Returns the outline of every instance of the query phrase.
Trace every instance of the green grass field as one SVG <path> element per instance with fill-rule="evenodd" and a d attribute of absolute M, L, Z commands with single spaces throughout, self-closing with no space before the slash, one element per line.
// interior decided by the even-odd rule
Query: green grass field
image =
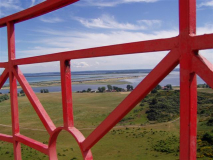
<path fill-rule="evenodd" d="M 173 122 L 168 122 L 156 124 L 148 124 L 148 120 L 144 114 L 134 120 L 134 122 L 119 123 L 102 139 L 91 149 L 95 160 L 151 160 L 155 159 L 160 160 L 175 160 L 179 158 L 177 153 L 169 153 L 157 152 L 152 148 L 161 140 L 167 140 L 169 136 L 179 139 L 179 118 Z M 128 94 L 114 93 L 73 93 L 73 102 L 75 126 L 77 128 L 87 137 L 107 116 Z M 44 131 L 45 129 L 28 100 L 26 96 L 18 98 L 19 108 L 19 117 L 21 134 L 37 140 L 44 143 L 48 144 L 48 134 Z M 62 125 L 63 121 L 62 114 L 62 110 L 61 93 L 52 93 L 44 94 L 38 93 L 37 95 L 39 99 L 57 127 Z M 70 135 L 64 131 L 59 136 L 57 142 L 58 160 L 67 160 L 82 159 L 80 151 L 77 144 L 71 135 Z M 7 100 L 0 103 L 0 124 L 7 125 L 5 126 L 0 125 L 0 133 L 11 134 L 11 121 L 10 100 Z M 22 160 L 31 160 L 48 159 L 48 156 L 38 152 L 22 144 Z M 0 141 L 0 159 L 7 160 L 13 159 L 13 148 L 12 144 L 7 143 Z M 169 146 L 173 148 L 178 148 L 177 142 Z M 130 117 L 133 112 L 132 110 L 126 117 Z M 200 129 L 203 129 L 203 126 L 199 126 Z M 138 104 L 136 108 L 140 107 Z"/>

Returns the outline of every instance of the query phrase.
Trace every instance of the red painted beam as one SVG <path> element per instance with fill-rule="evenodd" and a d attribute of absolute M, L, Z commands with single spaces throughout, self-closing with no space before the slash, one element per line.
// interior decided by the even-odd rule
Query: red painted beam
<path fill-rule="evenodd" d="M 137 42 L 121 44 L 108 46 L 94 48 L 86 49 L 79 50 L 69 51 L 58 53 L 40 56 L 31 57 L 29 58 L 17 59 L 13 61 L 13 64 L 16 65 L 31 64 L 36 63 L 40 63 L 56 61 L 63 60 L 77 59 L 86 58 L 98 57 L 107 56 L 119 55 L 130 54 L 141 53 L 148 52 L 163 51 L 170 50 L 177 47 L 178 45 L 177 41 L 178 41 L 177 37 L 173 37 L 175 38 L 162 39 L 146 41 Z"/>
<path fill-rule="evenodd" d="M 186 36 L 191 35 L 195 35 L 196 33 L 196 0 L 179 0 L 179 29 L 180 35 L 184 35 Z"/>
<path fill-rule="evenodd" d="M 1 141 L 5 141 L 11 143 L 13 143 L 14 142 L 13 137 L 8 135 L 2 134 L 0 132 L 0 139 Z"/>
<path fill-rule="evenodd" d="M 200 55 L 194 55 L 192 61 L 192 70 L 198 74 L 213 90 L 213 64 L 207 60 L 207 59 Z"/>
<path fill-rule="evenodd" d="M 0 68 L 6 68 L 8 66 L 8 62 L 0 62 Z"/>
<path fill-rule="evenodd" d="M 29 146 L 39 151 L 49 155 L 50 159 L 57 159 L 56 144 L 56 139 L 60 129 L 57 131 L 53 123 L 41 104 L 30 86 L 17 66 L 18 65 L 56 61 L 61 61 L 61 66 L 62 96 L 63 108 L 64 128 L 74 136 L 78 143 L 85 159 L 92 160 L 92 155 L 89 149 L 96 143 L 142 99 L 180 62 L 180 88 L 181 92 L 180 99 L 180 158 L 182 160 L 196 160 L 196 154 L 197 107 L 197 95 L 196 76 L 195 72 L 213 88 L 213 65 L 203 57 L 197 54 L 198 50 L 203 49 L 209 49 L 213 48 L 213 34 L 195 36 L 196 32 L 196 0 L 179 0 L 179 6 L 180 24 L 179 29 L 180 35 L 177 37 L 164 39 L 136 42 L 109 46 L 57 53 L 15 60 L 15 39 L 14 24 L 42 15 L 77 1 L 78 0 L 46 0 L 46 1 L 33 7 L 7 17 L 0 19 L 0 27 L 8 26 L 8 56 L 9 62 L 0 62 L 0 68 L 6 68 L 0 77 L 0 89 L 8 77 L 10 77 L 11 113 L 12 117 L 13 133 L 14 138 L 11 136 L 0 134 L 0 139 L 13 143 L 14 147 L 14 156 L 15 160 L 21 160 L 20 142 Z M 172 50 L 136 88 L 130 95 L 126 97 L 112 113 L 85 139 L 76 129 L 72 130 L 73 124 L 73 115 L 71 86 L 70 61 L 72 59 L 88 58 L 119 55 L 161 51 Z M 53 141 L 50 140 L 50 148 L 43 144 L 34 140 L 19 134 L 18 102 L 17 99 L 17 86 L 16 77 L 19 82 L 42 122 L 53 139 Z M 80 139 L 75 137 L 75 135 L 80 136 Z M 54 154 L 50 153 L 52 150 Z"/>
<path fill-rule="evenodd" d="M 12 59 L 13 61 L 16 57 L 15 52 L 15 30 L 14 23 L 10 22 L 10 24 L 8 21 L 7 25 L 7 29 L 8 45 L 8 59 L 10 63 Z"/>
<path fill-rule="evenodd" d="M 9 73 L 10 81 L 10 94 L 11 110 L 12 126 L 12 130 L 13 136 L 20 133 L 19 122 L 19 115 L 18 106 L 17 89 L 17 81 L 13 73 L 11 72 Z M 14 159 L 16 160 L 20 160 L 21 158 L 21 146 L 19 142 L 18 141 L 14 141 L 13 143 L 14 151 Z"/>
<path fill-rule="evenodd" d="M 9 76 L 10 82 L 10 94 L 11 110 L 12 128 L 12 130 L 13 136 L 20 133 L 19 122 L 18 104 L 17 91 L 17 81 L 11 69 L 12 65 L 8 65 Z M 8 22 L 7 25 L 8 47 L 8 56 L 9 64 L 11 64 L 12 60 L 16 58 L 15 51 L 15 34 L 14 23 L 10 22 Z M 21 146 L 19 142 L 18 141 L 14 141 L 13 143 L 14 155 L 14 159 L 16 160 L 20 160 L 21 158 Z"/>
<path fill-rule="evenodd" d="M 69 59 L 65 61 L 61 61 L 60 63 L 61 73 L 61 82 L 62 96 L 63 112 L 63 116 L 64 126 L 67 127 L 74 127 L 73 109 L 72 92 L 71 87 L 71 72 L 70 68 L 71 68 Z"/>
<path fill-rule="evenodd" d="M 9 77 L 9 73 L 7 69 L 5 69 L 1 75 L 0 78 L 0 90 L 8 78 Z"/>
<path fill-rule="evenodd" d="M 73 3 L 79 1 L 77 0 L 47 0 L 37 5 L 27 9 L 11 15 L 0 19 L 0 28 L 6 26 L 7 22 L 11 22 L 16 23 L 31 19 L 42 15 L 58 9 Z"/>
<path fill-rule="evenodd" d="M 180 160 L 196 160 L 196 146 L 197 124 L 197 84 L 196 77 L 195 73 L 191 71 L 191 67 L 192 63 L 191 61 L 193 53 L 191 52 L 190 36 L 196 36 L 196 0 L 179 0 L 179 29 L 180 35 L 179 48 L 181 56 L 180 63 Z"/>
<path fill-rule="evenodd" d="M 186 160 L 184 159 L 191 160 L 195 160 L 196 158 L 196 147 L 197 127 L 197 83 L 196 74 L 192 71 L 189 69 L 191 65 L 191 56 L 187 55 L 182 55 L 182 57 L 180 61 L 180 160 Z"/>
<path fill-rule="evenodd" d="M 197 50 L 208 49 L 212 49 L 213 47 L 213 40 L 212 42 L 213 38 L 213 34 L 204 34 L 206 35 L 194 36 L 190 38 L 190 43 L 192 47 L 192 50 Z"/>
<path fill-rule="evenodd" d="M 82 133 L 74 127 L 68 127 L 70 128 L 64 127 L 59 127 L 55 129 L 53 134 L 51 136 L 49 140 L 49 159 L 52 160 L 57 160 L 57 155 L 56 144 L 58 136 L 62 130 L 66 131 L 71 134 L 76 141 L 80 148 L 83 158 L 83 160 L 93 160 L 93 156 L 92 155 L 91 150 L 86 150 L 85 152 L 82 148 L 82 144 L 81 146 L 82 143 L 85 139 Z"/>
<path fill-rule="evenodd" d="M 90 134 L 82 144 L 84 150 L 88 150 L 89 149 L 93 146 L 109 131 L 128 113 L 159 83 L 178 65 L 179 61 L 179 55 L 176 49 L 175 51 L 172 51 L 155 67 L 143 80 L 123 101 L 119 104 L 101 124 Z"/>
<path fill-rule="evenodd" d="M 54 129 L 56 128 L 54 124 L 49 116 L 43 107 L 36 95 L 32 89 L 24 76 L 21 71 L 17 68 L 13 70 L 13 72 L 22 88 L 27 96 L 34 109 L 42 122 L 44 126 L 47 130 L 50 135 L 51 135 Z"/>
<path fill-rule="evenodd" d="M 34 150 L 38 150 L 38 151 L 43 153 L 47 155 L 48 155 L 48 147 L 47 145 L 37 141 L 28 137 L 21 135 L 15 135 L 15 140 L 20 142 L 30 147 L 36 149 Z"/>

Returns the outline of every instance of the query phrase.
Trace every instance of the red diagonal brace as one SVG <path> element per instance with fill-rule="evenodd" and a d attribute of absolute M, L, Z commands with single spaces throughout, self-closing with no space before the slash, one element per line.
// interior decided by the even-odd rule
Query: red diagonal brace
<path fill-rule="evenodd" d="M 21 135 L 16 135 L 15 138 L 16 140 L 26 145 L 39 151 L 47 155 L 48 155 L 48 147 L 47 145 L 37 141 L 28 137 Z"/>
<path fill-rule="evenodd" d="M 54 140 L 54 145 L 49 148 L 45 145 L 41 143 L 24 136 L 20 135 L 19 128 L 17 89 L 16 78 L 17 78 L 42 122 L 50 134 L 57 130 L 33 91 L 23 75 L 17 67 L 19 65 L 38 63 L 57 61 L 61 61 L 62 100 L 63 98 L 64 129 L 73 133 L 72 128 L 73 124 L 70 69 L 66 63 L 72 59 L 76 59 L 97 57 L 119 55 L 140 53 L 158 51 L 173 50 L 162 61 L 136 88 L 89 136 L 86 140 L 76 138 L 80 146 L 83 156 L 87 159 L 92 159 L 92 153 L 87 151 L 97 142 L 147 94 L 154 87 L 180 62 L 180 94 L 181 103 L 180 118 L 180 160 L 196 160 L 196 154 L 197 108 L 197 89 L 196 76 L 195 72 L 202 78 L 213 88 L 213 68 L 211 63 L 201 56 L 197 55 L 198 50 L 205 49 L 213 49 L 212 38 L 213 40 L 213 34 L 209 34 L 196 36 L 196 0 L 179 0 L 180 22 L 179 30 L 181 34 L 177 37 L 121 44 L 87 49 L 63 52 L 54 54 L 20 59 L 16 60 L 15 53 L 15 39 L 14 24 L 42 15 L 77 1 L 78 0 L 47 0 L 33 7 L 7 17 L 0 19 L 0 28 L 7 25 L 8 33 L 8 62 L 0 62 L 0 68 L 6 68 L 0 77 L 0 89 L 10 75 L 10 88 L 13 132 L 13 137 L 8 135 L 0 134 L 0 139 L 14 144 L 14 160 L 21 160 L 21 153 L 20 142 L 46 154 L 48 149 L 50 159 L 57 159 L 56 146 L 56 136 L 51 135 Z M 58 128 L 58 134 L 62 128 Z M 51 150 L 55 150 L 53 155 Z M 90 154 L 85 156 L 87 152 Z"/>
<path fill-rule="evenodd" d="M 1 73 L 0 80 L 0 90 L 8 78 L 9 76 L 8 70 L 6 68 L 2 74 Z"/>
<path fill-rule="evenodd" d="M 179 60 L 179 56 L 178 52 L 175 50 L 169 53 L 144 79 L 126 98 L 122 101 L 114 111 L 110 113 L 110 114 L 85 140 L 82 145 L 84 150 L 88 150 L 89 149 L 96 143 L 115 125 L 132 109 L 159 83 L 178 65 Z"/>
<path fill-rule="evenodd" d="M 50 135 L 55 128 L 56 128 L 54 124 L 45 110 L 39 100 L 30 86 L 26 79 L 22 73 L 19 69 L 18 67 L 15 69 L 13 69 L 13 72 L 17 79 L 19 83 L 23 89 L 28 98 L 36 112 L 42 122 L 47 130 Z"/>
<path fill-rule="evenodd" d="M 212 89 L 213 87 L 213 64 L 207 60 L 207 59 L 200 55 L 194 55 L 192 59 L 192 70 L 198 74 Z"/>

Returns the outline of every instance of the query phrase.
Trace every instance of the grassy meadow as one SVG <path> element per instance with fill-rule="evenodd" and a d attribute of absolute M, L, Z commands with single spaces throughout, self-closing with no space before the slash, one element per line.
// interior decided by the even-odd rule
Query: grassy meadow
<path fill-rule="evenodd" d="M 95 145 L 92 149 L 93 156 L 95 160 L 151 160 L 155 159 L 160 160 L 174 160 L 179 159 L 178 152 L 172 152 L 174 150 L 178 150 L 179 134 L 179 117 L 170 122 L 155 123 L 151 124 L 147 118 L 146 113 L 149 107 L 145 104 L 142 110 L 140 104 L 139 104 L 125 117 L 125 121 L 122 121 L 115 126 L 108 134 Z M 87 137 L 107 116 L 129 93 L 121 93 L 117 92 L 115 93 L 73 93 L 73 102 L 75 126 L 77 128 Z M 18 97 L 19 109 L 19 117 L 21 134 L 37 140 L 46 144 L 48 143 L 49 136 L 28 100 L 26 96 Z M 61 93 L 37 93 L 38 98 L 57 127 L 63 125 L 62 110 Z M 57 142 L 58 160 L 81 160 L 82 158 L 80 151 L 77 144 L 70 134 L 64 131 L 59 136 Z M 10 100 L 6 100 L 0 103 L 0 132 L 11 135 L 11 121 Z M 22 160 L 47 160 L 48 156 L 38 152 L 22 144 Z M 5 160 L 13 160 L 13 145 L 11 144 L 0 141 L 0 159 Z M 209 130 L 213 128 L 199 123 L 198 128 L 200 130 Z M 165 150 L 170 150 L 171 152 L 162 152 L 162 143 L 165 143 Z M 140 110 L 140 114 L 137 114 L 134 119 L 130 119 L 135 115 L 135 110 Z M 208 92 L 211 93 L 210 89 L 204 89 Z M 204 157 L 202 159 L 209 159 Z"/>

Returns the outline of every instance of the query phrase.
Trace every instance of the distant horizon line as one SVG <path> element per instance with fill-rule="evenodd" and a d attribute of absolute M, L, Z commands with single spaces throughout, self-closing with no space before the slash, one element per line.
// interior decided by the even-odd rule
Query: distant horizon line
<path fill-rule="evenodd" d="M 126 70 L 126 71 L 130 70 L 128 71 L 135 70 L 152 70 L 154 69 L 116 69 L 112 70 L 108 69 L 110 70 L 91 70 L 77 71 L 71 71 L 71 73 L 74 72 L 88 72 L 103 71 L 125 71 Z M 31 73 L 33 72 L 29 73 L 31 72 L 24 72 L 24 74 L 32 74 L 47 73 L 60 73 L 60 71 L 56 72 L 37 72 Z M 179 71 L 179 68 L 175 68 L 175 69 L 172 70 L 174 71 Z"/>

